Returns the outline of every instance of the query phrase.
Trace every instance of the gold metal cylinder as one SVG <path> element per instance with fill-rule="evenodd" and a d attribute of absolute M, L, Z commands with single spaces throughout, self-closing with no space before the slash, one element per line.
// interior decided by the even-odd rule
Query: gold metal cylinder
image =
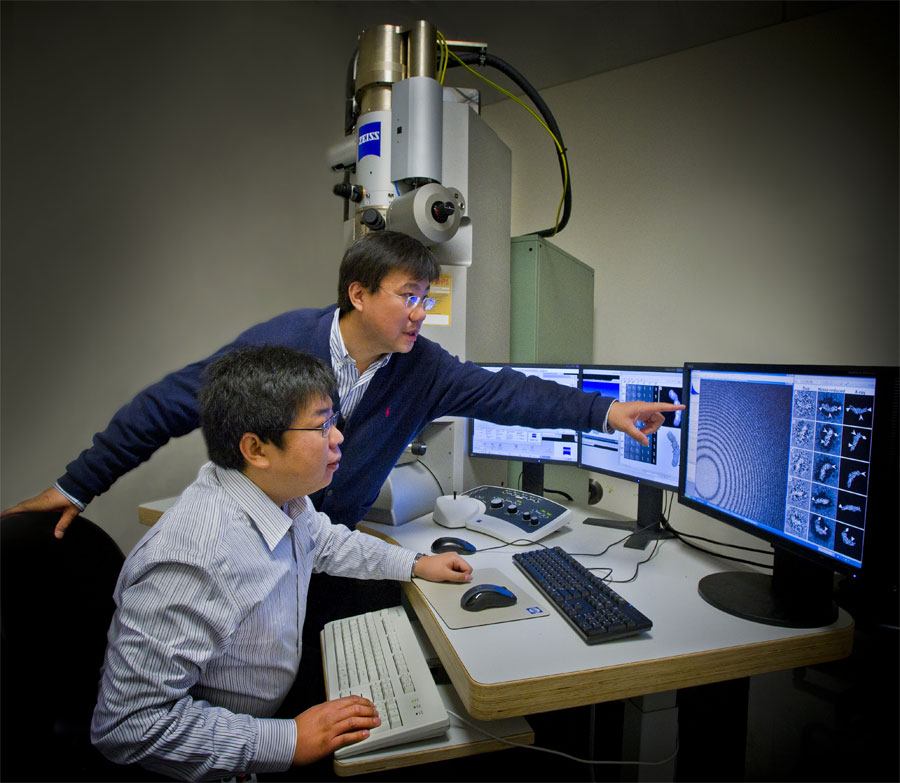
<path fill-rule="evenodd" d="M 364 29 L 360 35 L 355 86 L 357 93 L 368 86 L 380 84 L 390 84 L 405 78 L 403 35 L 398 27 L 391 25 L 380 25 Z"/>
<path fill-rule="evenodd" d="M 425 20 L 419 20 L 410 26 L 407 32 L 408 49 L 407 54 L 407 77 L 423 77 L 436 78 L 436 27 Z"/>
<path fill-rule="evenodd" d="M 356 71 L 355 90 L 361 114 L 375 111 L 391 110 L 391 98 L 390 85 L 405 78 L 405 39 L 399 28 L 393 25 L 379 25 L 364 29 L 360 35 Z"/>

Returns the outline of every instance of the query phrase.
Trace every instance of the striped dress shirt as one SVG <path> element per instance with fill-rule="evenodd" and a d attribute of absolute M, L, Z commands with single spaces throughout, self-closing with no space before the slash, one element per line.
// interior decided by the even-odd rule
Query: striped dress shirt
<path fill-rule="evenodd" d="M 387 364 L 393 354 L 388 353 L 372 364 L 360 375 L 356 362 L 348 353 L 339 328 L 339 322 L 340 308 L 334 312 L 330 335 L 330 351 L 332 367 L 337 378 L 340 403 L 340 412 L 344 421 L 348 421 L 376 372 Z"/>
<path fill-rule="evenodd" d="M 298 669 L 309 579 L 313 571 L 360 578 L 409 580 L 416 553 L 334 524 L 303 496 L 280 508 L 243 474 L 207 463 L 196 480 L 128 555 L 115 591 L 116 604 L 91 732 L 93 742 L 107 757 L 119 763 L 137 763 L 178 779 L 197 780 L 286 770 L 293 760 L 297 737 L 295 720 L 271 718 L 287 695 Z"/>

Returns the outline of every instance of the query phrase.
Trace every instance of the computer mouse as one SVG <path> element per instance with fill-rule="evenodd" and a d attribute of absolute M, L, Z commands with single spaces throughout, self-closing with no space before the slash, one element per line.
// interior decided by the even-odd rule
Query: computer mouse
<path fill-rule="evenodd" d="M 517 601 L 517 597 L 506 587 L 493 584 L 480 584 L 472 587 L 465 592 L 460 601 L 461 607 L 468 611 L 480 611 L 491 608 L 498 608 L 514 605 Z"/>
<path fill-rule="evenodd" d="M 472 554 L 476 552 L 476 547 L 469 542 L 463 539 L 455 537 L 441 537 L 432 542 L 431 549 L 432 553 L 454 552 L 462 554 Z"/>

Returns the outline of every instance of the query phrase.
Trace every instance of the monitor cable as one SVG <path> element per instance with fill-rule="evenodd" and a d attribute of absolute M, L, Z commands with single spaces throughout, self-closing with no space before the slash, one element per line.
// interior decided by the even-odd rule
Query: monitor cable
<path fill-rule="evenodd" d="M 714 545 L 766 555 L 772 555 L 770 551 L 719 541 L 696 535 L 683 533 L 673 528 L 667 520 L 663 526 L 685 545 L 696 550 L 725 560 L 758 567 L 772 569 L 773 565 L 735 557 L 715 552 L 692 543 L 686 539 L 694 539 L 706 542 Z"/>

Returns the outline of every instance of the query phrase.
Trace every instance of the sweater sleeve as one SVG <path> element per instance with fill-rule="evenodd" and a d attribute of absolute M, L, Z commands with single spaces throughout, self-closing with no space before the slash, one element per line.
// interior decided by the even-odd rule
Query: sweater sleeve
<path fill-rule="evenodd" d="M 321 310 L 298 310 L 285 313 L 249 329 L 210 356 L 172 373 L 140 392 L 127 404 L 117 411 L 106 428 L 94 436 L 92 445 L 66 466 L 66 473 L 56 482 L 62 491 L 85 504 L 108 489 L 122 476 L 147 460 L 172 438 L 188 434 L 199 426 L 199 408 L 197 396 L 202 385 L 205 368 L 219 356 L 241 345 L 283 345 L 320 354 L 322 338 L 319 334 L 330 315 L 332 307 Z"/>
<path fill-rule="evenodd" d="M 197 397 L 205 368 L 218 354 L 190 365 L 169 375 L 144 390 L 116 412 L 106 429 L 94 436 L 92 445 L 66 466 L 66 472 L 58 481 L 59 487 L 85 504 L 106 490 L 120 477 L 148 459 L 171 438 L 187 434 L 199 426 L 199 415 Z"/>
<path fill-rule="evenodd" d="M 501 424 L 545 428 L 567 428 L 581 430 L 601 429 L 605 423 L 607 412 L 614 399 L 585 392 L 504 368 L 497 372 L 487 370 L 472 362 L 463 362 L 432 343 L 434 372 L 431 377 L 432 397 L 436 402 L 431 414 L 433 419 L 447 415 L 472 417 Z"/>

